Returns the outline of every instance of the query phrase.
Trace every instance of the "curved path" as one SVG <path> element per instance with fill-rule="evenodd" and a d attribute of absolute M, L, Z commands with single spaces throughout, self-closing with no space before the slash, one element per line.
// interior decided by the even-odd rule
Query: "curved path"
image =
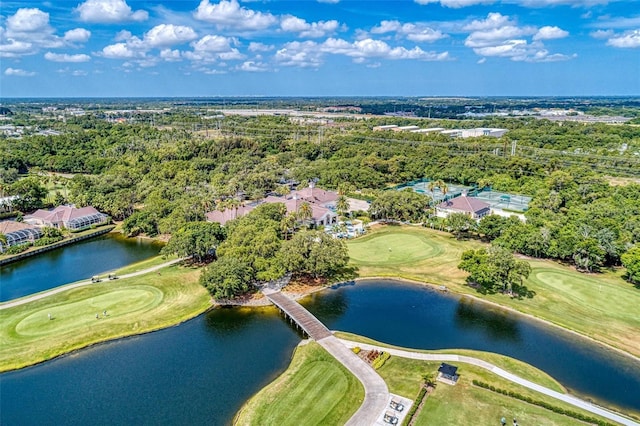
<path fill-rule="evenodd" d="M 57 287 L 53 289 L 30 296 L 6 302 L 0 304 L 0 310 L 1 310 L 21 305 L 37 300 L 72 289 L 94 284 L 90 279 L 86 281 L 83 281 L 72 284 L 64 285 Z M 149 273 L 180 262 L 186 259 L 184 258 L 180 258 L 139 271 L 119 276 L 118 279 L 124 279 Z"/>
<path fill-rule="evenodd" d="M 390 395 L 387 385 L 378 373 L 331 333 L 322 322 L 297 302 L 291 299 L 277 290 L 267 288 L 262 291 L 268 299 L 301 327 L 309 337 L 313 339 L 325 349 L 331 355 L 351 372 L 363 385 L 365 393 L 364 400 L 360 407 L 353 415 L 346 424 L 352 426 L 375 424 L 386 408 L 389 401 Z"/>
<path fill-rule="evenodd" d="M 395 356 L 419 360 L 430 361 L 447 361 L 460 362 L 474 365 L 485 369 L 499 376 L 512 382 L 572 405 L 592 413 L 627 426 L 640 426 L 640 424 L 618 414 L 587 402 L 576 397 L 558 392 L 517 376 L 481 359 L 461 355 L 449 354 L 432 354 L 408 351 L 363 343 L 356 342 L 344 339 L 337 339 L 348 347 L 353 347 L 358 346 L 363 349 L 368 350 L 378 350 L 387 352 Z"/>

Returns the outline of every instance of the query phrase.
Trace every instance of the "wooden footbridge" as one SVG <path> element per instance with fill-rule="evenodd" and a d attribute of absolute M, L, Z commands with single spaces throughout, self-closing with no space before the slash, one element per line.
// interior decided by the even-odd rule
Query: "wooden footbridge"
<path fill-rule="evenodd" d="M 317 341 L 332 335 L 328 328 L 313 315 L 298 303 L 278 291 L 276 292 L 265 293 L 265 296 L 298 327 L 303 330 L 306 335 Z"/>
<path fill-rule="evenodd" d="M 276 290 L 266 289 L 262 291 L 271 303 L 279 308 L 285 315 L 311 338 L 317 342 L 337 360 L 345 366 L 363 385 L 365 392 L 364 402 L 347 423 L 348 426 L 363 425 L 372 425 L 376 424 L 385 411 L 390 399 L 390 395 L 385 382 L 372 368 L 356 355 L 332 334 L 322 322 L 298 303 Z"/>

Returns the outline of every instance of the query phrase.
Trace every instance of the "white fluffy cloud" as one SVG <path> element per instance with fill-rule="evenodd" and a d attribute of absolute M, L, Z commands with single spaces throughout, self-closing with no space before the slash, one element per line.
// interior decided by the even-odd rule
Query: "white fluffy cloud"
<path fill-rule="evenodd" d="M 148 12 L 141 10 L 133 11 L 125 0 L 87 0 L 75 9 L 79 15 L 81 20 L 85 22 L 102 23 L 117 23 L 131 21 L 145 21 L 148 17 Z"/>
<path fill-rule="evenodd" d="M 299 36 L 305 38 L 315 38 L 324 37 L 325 35 L 334 33 L 341 26 L 337 20 L 321 21 L 309 23 L 305 20 L 288 14 L 287 16 L 283 17 L 280 24 L 281 29 L 286 32 L 294 32 L 299 33 Z"/>
<path fill-rule="evenodd" d="M 351 42 L 342 39 L 330 38 L 322 43 L 317 43 L 312 41 L 287 43 L 283 48 L 277 51 L 275 58 L 278 63 L 288 66 L 309 67 L 318 68 L 322 63 L 324 54 L 341 55 L 351 57 L 357 63 L 363 63 L 372 58 L 394 60 L 407 59 L 431 61 L 441 61 L 450 59 L 448 52 L 427 52 L 416 46 L 410 50 L 401 46 L 393 47 L 383 41 L 368 38 Z"/>
<path fill-rule="evenodd" d="M 49 14 L 36 8 L 19 8 L 14 15 L 9 16 L 6 20 L 6 28 L 2 31 L 0 39 L 0 57 L 14 57 L 14 58 L 37 53 L 40 48 L 56 48 L 64 46 L 65 42 L 62 38 L 55 35 L 55 30 L 49 25 Z"/>
<path fill-rule="evenodd" d="M 623 48 L 640 48 L 640 29 L 637 29 L 614 35 L 608 39 L 607 44 L 614 47 Z"/>
<path fill-rule="evenodd" d="M 7 34 L 26 33 L 43 32 L 52 33 L 53 31 L 49 24 L 49 14 L 36 8 L 22 8 L 17 10 L 15 14 L 9 17 L 6 22 Z"/>
<path fill-rule="evenodd" d="M 111 59 L 129 59 L 144 56 L 144 52 L 138 51 L 132 48 L 125 43 L 117 43 L 104 47 L 101 52 L 101 56 Z"/>
<path fill-rule="evenodd" d="M 244 61 L 238 68 L 238 70 L 249 72 L 263 72 L 268 70 L 268 66 L 266 64 L 258 62 L 250 61 Z"/>
<path fill-rule="evenodd" d="M 381 22 L 378 26 L 371 28 L 371 34 L 383 34 L 392 32 L 411 41 L 418 42 L 432 42 L 447 37 L 447 35 L 442 33 L 440 30 L 436 30 L 430 27 L 420 23 L 402 23 L 396 20 L 386 20 Z"/>
<path fill-rule="evenodd" d="M 544 26 L 539 29 L 537 33 L 533 36 L 533 40 L 543 40 L 558 39 L 567 37 L 569 34 L 567 31 L 563 30 L 556 26 Z"/>
<path fill-rule="evenodd" d="M 36 73 L 31 71 L 27 71 L 22 69 L 11 68 L 7 68 L 4 73 L 5 75 L 10 76 L 28 77 L 36 75 Z"/>
<path fill-rule="evenodd" d="M 115 38 L 118 42 L 103 48 L 99 55 L 111 59 L 138 59 L 137 64 L 143 67 L 149 67 L 157 64 L 158 60 L 148 53 L 154 49 L 161 49 L 160 58 L 167 60 L 178 60 L 181 56 L 178 50 L 178 57 L 173 53 L 168 53 L 173 52 L 169 47 L 186 43 L 195 39 L 197 35 L 191 27 L 169 24 L 161 24 L 152 28 L 143 35 L 142 39 L 131 34 L 131 32 L 124 30 L 117 33 Z"/>
<path fill-rule="evenodd" d="M 241 7 L 237 0 L 223 0 L 216 4 L 211 4 L 209 0 L 202 0 L 194 13 L 196 19 L 214 24 L 221 28 L 227 28 L 238 31 L 251 30 L 262 30 L 278 24 L 278 20 L 275 16 L 269 13 L 264 13 Z"/>
<path fill-rule="evenodd" d="M 51 52 L 47 52 L 44 56 L 46 60 L 57 62 L 66 62 L 75 63 L 86 62 L 91 60 L 91 56 L 84 54 L 59 54 Z"/>
<path fill-rule="evenodd" d="M 191 41 L 197 38 L 197 35 L 191 27 L 169 24 L 160 24 L 148 31 L 144 36 L 144 43 L 151 47 L 166 47 Z"/>
<path fill-rule="evenodd" d="M 258 42 L 250 42 L 248 49 L 251 52 L 265 52 L 273 50 L 276 47 L 272 45 L 268 45 Z"/>
<path fill-rule="evenodd" d="M 206 35 L 197 41 L 190 44 L 195 51 L 202 52 L 223 52 L 231 50 L 231 45 L 236 43 L 236 39 L 217 35 Z"/>
<path fill-rule="evenodd" d="M 91 36 L 91 32 L 83 28 L 78 28 L 65 32 L 64 37 L 63 37 L 65 41 L 73 43 L 83 43 L 89 40 L 90 36 Z"/>
<path fill-rule="evenodd" d="M 311 41 L 300 42 L 298 41 L 293 41 L 285 44 L 282 49 L 280 49 L 276 52 L 275 59 L 280 65 L 307 68 L 318 68 L 322 63 L 322 54 L 318 49 L 318 43 Z"/>
<path fill-rule="evenodd" d="M 548 39 L 556 39 L 568 36 L 568 32 L 554 26 L 546 26 L 539 28 L 532 26 L 518 26 L 516 22 L 499 13 L 489 13 L 485 20 L 475 20 L 463 27 L 463 29 L 471 32 L 465 40 L 465 46 L 472 48 L 477 55 L 485 57 L 505 57 L 515 61 L 544 62 L 567 60 L 575 57 L 575 55 L 553 54 L 546 49 L 542 41 Z M 527 41 L 530 36 L 532 41 Z"/>

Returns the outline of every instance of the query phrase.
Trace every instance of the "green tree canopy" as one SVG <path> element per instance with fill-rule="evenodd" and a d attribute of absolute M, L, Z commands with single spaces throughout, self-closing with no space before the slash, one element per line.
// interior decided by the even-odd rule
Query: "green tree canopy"
<path fill-rule="evenodd" d="M 13 206 L 21 211 L 25 212 L 44 207 L 43 201 L 47 194 L 46 188 L 40 184 L 39 180 L 35 177 L 28 177 L 17 181 L 10 186 L 10 193 L 19 197 L 18 199 L 13 201 Z"/>
<path fill-rule="evenodd" d="M 495 292 L 500 291 L 512 294 L 513 290 L 517 291 L 523 289 L 523 282 L 530 274 L 531 268 L 528 262 L 516 259 L 511 251 L 499 246 L 491 246 L 487 249 L 470 250 L 463 252 L 458 268 L 471 273 L 467 279 L 468 282 L 479 285 L 482 291 L 491 292 Z"/>
<path fill-rule="evenodd" d="M 200 284 L 204 286 L 210 293 L 214 299 L 229 299 L 240 295 L 248 291 L 253 277 L 253 272 L 251 267 L 246 263 L 234 257 L 225 257 L 213 262 L 202 271 L 200 278 Z"/>
<path fill-rule="evenodd" d="M 174 254 L 181 257 L 193 256 L 198 261 L 202 261 L 205 257 L 214 253 L 218 245 L 225 239 L 226 233 L 224 229 L 218 223 L 200 222 L 193 222 L 185 225 L 172 235 L 169 241 L 161 251 L 162 254 Z"/>
<path fill-rule="evenodd" d="M 303 231 L 294 235 L 291 240 L 285 241 L 280 252 L 280 258 L 284 268 L 295 275 L 304 275 L 311 276 L 315 278 L 324 277 L 329 277 L 337 272 L 347 264 L 348 260 L 348 251 L 346 245 L 342 240 L 336 239 L 321 231 Z"/>
<path fill-rule="evenodd" d="M 635 247 L 630 249 L 624 254 L 621 257 L 622 262 L 626 269 L 626 273 L 625 275 L 628 280 L 636 285 L 640 284 L 640 247 Z"/>

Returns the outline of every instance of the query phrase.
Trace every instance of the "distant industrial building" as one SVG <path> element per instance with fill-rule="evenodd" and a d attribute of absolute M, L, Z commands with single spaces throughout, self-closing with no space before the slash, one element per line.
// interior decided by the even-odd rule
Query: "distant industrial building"
<path fill-rule="evenodd" d="M 481 136 L 500 138 L 509 130 L 498 128 L 484 128 L 462 129 L 427 128 L 421 128 L 418 126 L 413 125 L 409 126 L 386 125 L 372 127 L 374 131 L 384 131 L 405 132 L 420 133 L 424 134 L 435 133 L 443 134 L 452 138 L 462 138 L 483 137 Z"/>

